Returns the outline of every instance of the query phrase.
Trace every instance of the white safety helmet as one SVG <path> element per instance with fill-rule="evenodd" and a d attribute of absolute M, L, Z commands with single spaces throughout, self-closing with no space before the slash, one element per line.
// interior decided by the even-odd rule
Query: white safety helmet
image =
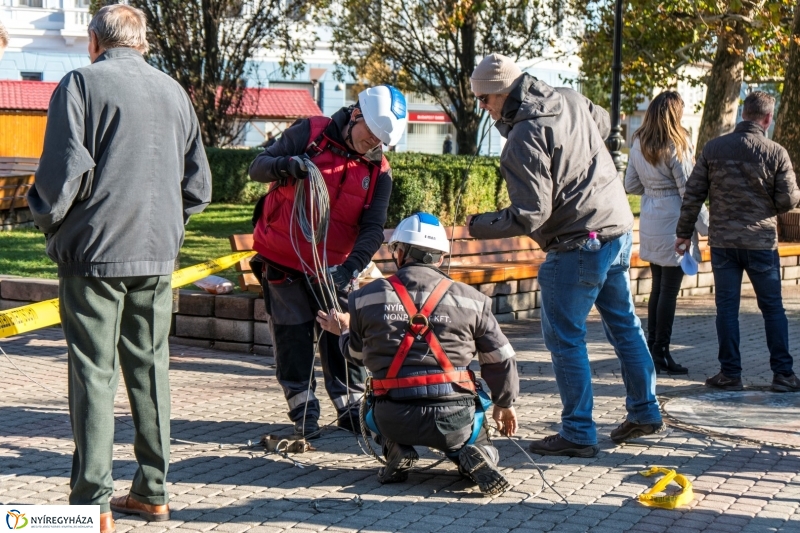
<path fill-rule="evenodd" d="M 372 133 L 381 140 L 384 145 L 393 146 L 399 142 L 405 130 L 408 118 L 405 98 L 399 90 L 389 85 L 381 85 L 364 90 L 359 95 L 359 105 L 367 126 Z"/>
<path fill-rule="evenodd" d="M 435 216 L 428 213 L 420 212 L 402 220 L 395 229 L 389 242 L 389 247 L 391 250 L 396 243 L 405 243 L 415 247 L 431 250 L 435 250 L 445 254 L 450 252 L 450 243 L 446 234 L 445 228 Z"/>

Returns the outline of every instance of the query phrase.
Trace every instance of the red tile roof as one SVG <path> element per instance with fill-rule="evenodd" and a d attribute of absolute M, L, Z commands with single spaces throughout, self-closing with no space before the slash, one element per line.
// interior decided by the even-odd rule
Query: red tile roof
<path fill-rule="evenodd" d="M 254 89 L 247 89 L 243 98 L 241 116 L 287 120 L 322 115 L 321 111 L 307 90 L 299 89 Z M 26 110 L 47 111 L 51 95 L 58 83 L 51 82 L 0 80 L 0 110 Z"/>
<path fill-rule="evenodd" d="M 254 117 L 272 119 L 290 119 L 303 118 L 322 115 L 322 111 L 314 101 L 309 91 L 302 89 L 262 89 L 250 88 L 245 90 L 242 102 L 242 108 L 239 115 L 245 117 Z"/>
<path fill-rule="evenodd" d="M 57 82 L 24 81 L 5 80 L 0 80 L 0 109 L 5 110 L 24 110 L 47 111 L 49 104 L 50 98 L 57 85 Z"/>

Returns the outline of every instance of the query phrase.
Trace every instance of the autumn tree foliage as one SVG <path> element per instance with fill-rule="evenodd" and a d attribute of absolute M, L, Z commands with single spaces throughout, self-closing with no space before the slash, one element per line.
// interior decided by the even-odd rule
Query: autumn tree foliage
<path fill-rule="evenodd" d="M 666 2 L 659 0 L 630 0 L 624 3 L 623 28 L 623 73 L 622 83 L 623 109 L 630 113 L 657 88 L 672 87 L 680 80 L 695 85 L 705 84 L 707 90 L 697 149 L 701 149 L 707 140 L 728 132 L 733 129 L 743 81 L 754 83 L 779 80 L 783 77 L 788 55 L 792 17 L 795 5 L 794 0 L 673 0 Z M 578 34 L 582 64 L 581 75 L 590 97 L 602 104 L 609 100 L 613 29 L 613 2 L 605 1 L 576 2 L 571 3 L 571 16 L 583 26 Z M 706 67 L 705 73 L 699 76 L 690 66 Z"/>
<path fill-rule="evenodd" d="M 499 53 L 515 59 L 536 57 L 552 42 L 562 13 L 552 6 L 560 3 L 546 0 L 444 0 L 433 2 L 418 0 L 334 0 L 329 11 L 329 22 L 333 30 L 334 49 L 338 54 L 343 69 L 358 80 L 374 84 L 391 83 L 406 91 L 428 95 L 440 104 L 456 127 L 456 140 L 460 154 L 472 154 L 477 150 L 478 131 L 482 115 L 470 87 L 469 78 L 478 61 L 490 53 Z"/>
<path fill-rule="evenodd" d="M 128 4 L 143 10 L 148 19 L 149 62 L 176 79 L 187 92 L 192 101 L 199 120 L 204 144 L 212 147 L 228 145 L 238 137 L 246 121 L 241 115 L 246 81 L 255 67 L 253 60 L 261 49 L 269 47 L 282 59 L 282 68 L 288 71 L 300 65 L 299 56 L 301 50 L 312 48 L 315 35 L 307 30 L 315 7 L 303 0 L 128 0 Z M 95 11 L 104 5 L 118 1 L 94 0 L 91 9 Z"/>

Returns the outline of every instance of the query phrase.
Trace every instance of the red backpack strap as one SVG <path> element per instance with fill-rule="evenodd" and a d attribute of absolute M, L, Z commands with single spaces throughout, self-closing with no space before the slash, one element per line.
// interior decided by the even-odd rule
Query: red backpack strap
<path fill-rule="evenodd" d="M 367 195 L 365 201 L 364 210 L 368 210 L 370 207 L 373 199 L 375 186 L 381 174 L 389 171 L 390 167 L 387 159 L 383 155 L 380 166 L 371 161 L 363 160 L 371 170 L 371 177 Z"/>
<path fill-rule="evenodd" d="M 324 150 L 328 143 L 328 138 L 324 134 L 325 130 L 331 122 L 330 118 L 322 116 L 309 117 L 310 127 L 309 141 L 306 150 L 307 153 L 312 159 L 318 155 Z"/>
<path fill-rule="evenodd" d="M 429 319 L 431 314 L 442 299 L 452 284 L 452 280 L 446 278 L 441 280 L 428 297 L 422 308 L 418 311 L 406 288 L 397 276 L 393 275 L 388 280 L 397 294 L 409 317 L 409 327 L 387 372 L 386 379 L 391 379 L 396 377 L 415 340 L 424 338 L 431 348 L 437 361 L 445 373 L 455 371 L 453 367 L 430 327 Z"/>

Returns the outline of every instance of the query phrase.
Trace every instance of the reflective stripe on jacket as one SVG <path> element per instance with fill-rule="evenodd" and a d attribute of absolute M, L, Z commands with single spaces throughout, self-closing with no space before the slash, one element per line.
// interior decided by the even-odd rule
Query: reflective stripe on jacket
<path fill-rule="evenodd" d="M 466 369 L 476 354 L 481 367 L 481 376 L 490 388 L 494 403 L 507 408 L 518 395 L 519 387 L 515 353 L 491 311 L 492 300 L 466 284 L 454 282 L 429 319 L 434 333 L 453 366 L 458 370 Z M 384 378 L 405 334 L 408 318 L 397 294 L 386 280 L 377 280 L 350 294 L 348 306 L 351 314 L 349 341 L 347 347 L 350 358 L 366 366 L 376 378 Z M 421 306 L 445 274 L 433 267 L 412 263 L 402 267 L 397 273 L 417 306 Z M 441 368 L 422 339 L 414 342 L 398 375 L 402 377 L 441 373 Z M 468 391 L 455 389 L 451 383 L 390 390 L 388 396 L 392 399 L 435 398 L 454 398 L 473 395 Z"/>

